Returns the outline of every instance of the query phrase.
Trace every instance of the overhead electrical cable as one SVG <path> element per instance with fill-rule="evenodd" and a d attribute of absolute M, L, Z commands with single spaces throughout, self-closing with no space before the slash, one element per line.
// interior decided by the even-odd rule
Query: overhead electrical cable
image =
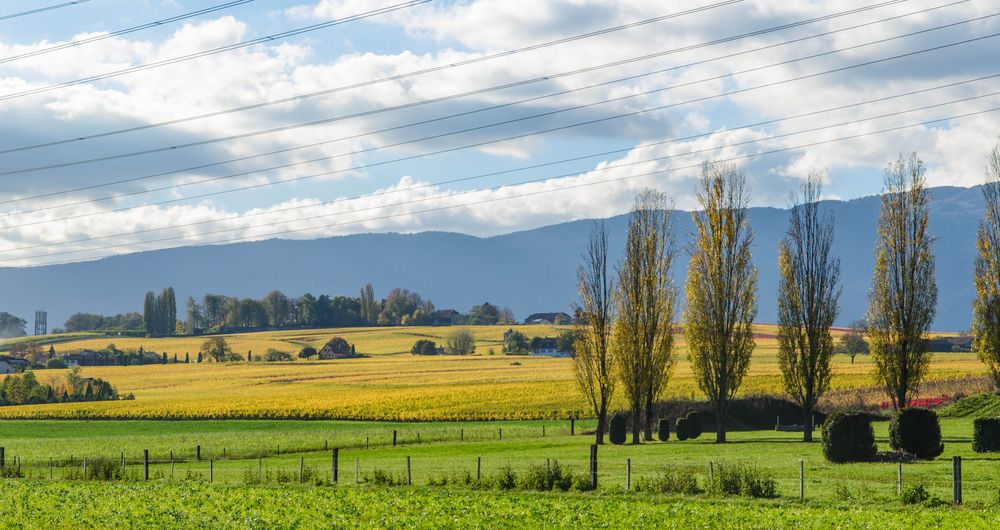
<path fill-rule="evenodd" d="M 849 51 L 980 21 L 1000 16 L 999 12 L 872 41 L 737 71 L 610 99 L 516 119 L 516 121 L 584 108 L 712 81 L 722 80 L 726 78 Z M 191 142 L 78 160 L 0 171 L 0 176 L 14 175 L 111 161 L 208 145 L 325 124 L 342 119 L 335 117 L 236 134 Z M 862 66 L 982 40 L 997 35 L 996 34 L 970 39 L 860 64 Z M 373 147 L 334 156 L 349 156 L 440 137 L 440 135 L 393 144 Z M 371 131 L 324 142 L 320 144 L 366 136 L 380 132 L 395 130 L 401 127 L 395 127 L 376 131 Z M 666 69 L 665 71 L 702 64 L 721 59 L 717 57 Z M 474 113 L 470 111 L 411 125 L 415 125 Z M 858 67 L 854 65 L 814 75 L 820 75 Z M 469 132 L 469 128 L 445 134 L 443 136 Z M 580 87 L 559 93 L 574 92 L 594 87 Z M 150 177 L 140 177 L 136 179 L 126 179 L 115 182 L 132 182 Z M 508 105 L 502 103 L 483 110 L 490 110 Z M 27 199 L 0 200 L 0 204 Z M 489 126 L 504 125 L 513 121 L 504 121 Z M 524 101 L 533 101 L 549 96 L 539 96 Z"/>
<path fill-rule="evenodd" d="M 40 244 L 3 249 L 4 252 L 15 252 L 40 248 L 82 243 L 91 241 L 170 230 L 243 219 L 305 209 L 309 209 L 376 197 L 492 177 L 589 159 L 619 154 L 708 137 L 719 131 L 710 131 L 691 135 L 646 143 L 639 145 L 513 168 L 401 188 L 394 188 L 369 194 L 271 210 L 175 225 L 65 241 L 54 244 Z M 1000 73 L 989 76 L 948 84 L 832 107 L 731 127 L 728 131 L 749 129 L 857 107 L 960 85 L 979 80 L 1000 77 Z M 889 113 L 772 136 L 765 139 L 753 140 L 747 143 L 769 140 L 866 122 L 999 95 L 1000 91 L 988 93 Z M 609 170 L 689 155 L 689 152 L 620 164 L 611 164 L 593 169 L 546 177 L 544 181 Z M 732 147 L 745 144 L 738 143 L 727 146 Z M 23 258 L 12 258 L 5 261 L 13 261 Z"/>
<path fill-rule="evenodd" d="M 158 27 L 184 20 L 249 3 L 256 0 L 236 0 L 174 16 L 123 29 L 97 35 L 23 53 L 6 57 L 0 58 L 0 64 L 38 56 L 58 51 L 129 34 L 144 30 Z"/>
<path fill-rule="evenodd" d="M 707 100 L 761 89 L 879 63 L 999 36 L 996 33 L 859 63 L 824 71 L 706 96 L 690 100 L 651 107 L 577 123 L 454 147 L 341 169 L 276 181 L 240 187 L 112 210 L 88 213 L 57 219 L 63 220 L 80 218 L 207 197 L 310 179 L 353 170 L 368 168 L 488 145 L 581 126 L 589 125 Z M 114 199 L 200 184 L 331 159 L 338 157 L 428 140 L 491 127 L 498 124 L 490 124 L 421 138 L 354 152 L 337 154 L 301 162 L 294 162 L 272 167 L 177 184 L 72 203 L 76 205 Z M 48 220 L 12 225 L 0 228 L 16 228 L 52 222 Z M 776 63 L 748 70 L 753 71 L 784 63 Z M 522 121 L 535 116 L 529 116 L 503 122 Z M 720 77 L 727 77 L 743 72 L 729 73 Z M 23 212 L 11 212 L 6 215 L 19 214 Z M 822 52 L 823 56 L 833 52 Z M 851 48 L 837 50 L 844 51 Z"/>
<path fill-rule="evenodd" d="M 148 70 L 226 52 L 266 43 L 319 30 L 400 10 L 434 1 L 435 0 L 412 0 L 405 2 L 346 17 L 265 36 L 249 40 L 171 58 L 77 79 L 16 92 L 0 95 L 0 101 L 5 101 L 26 96 L 34 95 L 68 87 L 90 83 L 119 76 Z"/>
<path fill-rule="evenodd" d="M 685 166 L 673 167 L 641 174 L 634 174 L 591 182 L 580 183 L 562 187 L 493 198 L 467 203 L 437 207 L 424 210 L 389 214 L 383 216 L 310 227 L 283 230 L 250 236 L 244 236 L 217 241 L 206 242 L 196 246 L 253 240 L 280 235 L 326 229 L 349 225 L 473 206 L 527 197 L 628 180 L 641 177 L 668 173 L 681 170 L 700 168 L 704 163 L 699 163 Z M 1000 111 L 1000 106 L 987 109 L 889 128 L 780 148 L 746 155 L 715 160 L 722 163 L 740 161 L 783 152 L 869 136 Z M 190 238 L 190 235 L 93 248 L 86 251 L 95 251 L 149 244 L 164 241 Z M 453 196 L 497 190 L 510 185 L 502 185 L 494 188 L 457 191 Z M 689 152 L 689 155 L 726 148 L 731 146 L 726 145 Z M 37 265 L 56 265 L 76 262 L 80 260 L 70 260 L 42 263 Z M 424 202 L 442 198 L 438 196 L 415 200 L 408 203 Z M 19 260 L 50 256 L 55 254 L 43 254 L 38 256 L 21 257 Z M 331 213 L 323 216 L 346 215 L 355 211 Z M 549 180 L 548 177 L 534 181 L 518 183 L 520 185 Z M 245 229 L 241 228 L 226 230 L 232 231 Z M 0 261 L 13 261 L 16 259 L 5 259 Z"/>
<path fill-rule="evenodd" d="M 72 6 L 88 2 L 91 0 L 75 0 L 71 1 L 25 11 L 4 15 L 0 15 L 0 21 L 12 19 L 49 11 Z"/>
<path fill-rule="evenodd" d="M 390 76 L 275 100 L 159 122 L 59 140 L 4 149 L 0 150 L 1 154 L 41 148 L 161 127 L 286 103 L 402 79 L 508 56 L 603 34 L 657 21 L 666 18 L 672 18 L 728 4 L 723 3 L 638 22 L 510 50 Z M 885 2 L 743 34 L 719 40 L 647 55 L 565 73 L 516 82 L 464 94 L 468 95 L 514 87 L 550 79 L 657 57 L 665 55 L 789 28 L 905 2 L 911 0 L 891 0 Z M 919 11 L 922 12 L 968 2 L 972 0 L 959 0 L 944 5 Z M 434 99 L 416 103 L 421 104 L 442 101 L 444 99 Z M 463 97 L 458 95 L 447 98 Z M 396 108 L 406 108 L 410 105 Z"/>

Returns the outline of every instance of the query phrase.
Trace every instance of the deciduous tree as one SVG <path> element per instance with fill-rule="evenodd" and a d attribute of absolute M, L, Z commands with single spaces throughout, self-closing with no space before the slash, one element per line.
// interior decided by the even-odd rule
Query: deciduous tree
<path fill-rule="evenodd" d="M 834 345 L 830 329 L 839 312 L 840 280 L 840 260 L 832 254 L 834 235 L 834 220 L 831 212 L 822 213 L 820 207 L 821 185 L 818 175 L 811 175 L 804 184 L 791 209 L 789 227 L 785 236 L 779 243 L 778 343 L 779 347 L 778 358 L 786 391 L 803 410 L 804 442 L 812 441 L 813 424 L 812 417 L 818 400 L 829 388 Z"/>
<path fill-rule="evenodd" d="M 972 331 L 974 336 L 973 348 L 979 358 L 986 366 L 997 389 L 1000 390 L 1000 142 L 991 151 L 987 161 L 986 181 L 982 188 L 985 201 L 985 208 L 978 232 L 974 280 L 977 294 L 974 306 Z"/>
<path fill-rule="evenodd" d="M 868 336 L 877 379 L 891 399 L 894 409 L 898 410 L 908 405 L 926 374 L 930 359 L 926 334 L 934 318 L 936 310 L 937 290 L 934 274 L 935 265 L 931 237 L 927 232 L 928 214 L 928 198 L 922 162 L 914 152 L 909 159 L 900 158 L 888 166 L 885 172 L 872 287 L 869 297 Z"/>
<path fill-rule="evenodd" d="M 747 213 L 749 195 L 743 171 L 727 164 L 707 163 L 703 167 L 698 198 L 702 210 L 691 214 L 696 228 L 695 238 L 689 249 L 691 255 L 686 286 L 686 306 L 684 316 L 684 331 L 693 370 L 700 389 L 706 394 L 713 406 L 717 421 L 716 443 L 726 442 L 726 417 L 730 400 L 734 397 L 748 370 L 754 346 L 752 323 L 756 315 L 757 271 L 753 264 L 750 248 L 754 240 Z"/>
<path fill-rule="evenodd" d="M 645 440 L 653 440 L 653 404 L 666 385 L 674 363 L 673 350 L 673 324 L 676 290 L 670 276 L 674 253 L 671 217 L 664 194 L 647 189 L 636 197 L 628 226 L 625 253 L 617 274 L 616 313 L 617 318 L 613 331 L 614 356 L 619 378 L 631 410 L 632 442 L 638 444 L 640 429 L 644 431 Z"/>
<path fill-rule="evenodd" d="M 608 410 L 613 393 L 615 380 L 611 352 L 609 346 L 614 318 L 614 278 L 609 274 L 608 253 L 608 232 L 603 222 L 596 222 L 591 229 L 588 245 L 583 255 L 583 262 L 578 268 L 578 292 L 580 297 L 579 316 L 573 347 L 575 351 L 574 362 L 574 371 L 577 384 L 597 420 L 595 443 L 603 444 L 607 426 Z"/>

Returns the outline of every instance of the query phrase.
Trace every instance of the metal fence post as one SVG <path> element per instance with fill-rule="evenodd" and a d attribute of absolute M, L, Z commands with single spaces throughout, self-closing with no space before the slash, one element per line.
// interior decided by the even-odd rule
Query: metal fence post
<path fill-rule="evenodd" d="M 476 478 L 476 482 L 480 482 L 481 478 L 481 456 L 477 456 Z"/>
<path fill-rule="evenodd" d="M 953 456 L 953 503 L 957 505 L 962 503 L 962 481 L 961 458 L 960 456 Z"/>
<path fill-rule="evenodd" d="M 590 446 L 590 484 L 591 488 L 596 490 L 598 482 L 597 469 L 597 455 L 598 447 L 595 443 Z"/>
<path fill-rule="evenodd" d="M 629 491 L 631 490 L 631 459 L 627 457 L 626 464 L 626 490 Z"/>
<path fill-rule="evenodd" d="M 339 467 L 339 448 L 333 448 L 332 453 L 332 483 L 338 483 Z"/>
<path fill-rule="evenodd" d="M 902 462 L 897 462 L 897 496 L 901 495 L 902 491 L 902 468 L 903 470 Z"/>
<path fill-rule="evenodd" d="M 406 456 L 406 481 L 408 486 L 412 484 L 411 465 L 411 460 L 410 456 Z"/>
<path fill-rule="evenodd" d="M 800 459 L 799 466 L 799 496 L 800 500 L 804 500 L 804 460 Z"/>

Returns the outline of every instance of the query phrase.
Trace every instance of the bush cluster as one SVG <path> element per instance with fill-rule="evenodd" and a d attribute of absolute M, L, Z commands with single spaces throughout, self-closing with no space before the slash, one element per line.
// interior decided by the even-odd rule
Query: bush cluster
<path fill-rule="evenodd" d="M 822 433 L 824 455 L 828 461 L 836 463 L 857 462 L 867 462 L 873 460 L 877 451 L 874 436 L 869 417 L 861 412 L 835 412 L 829 416 L 824 423 Z"/>
<path fill-rule="evenodd" d="M 609 422 L 609 438 L 612 444 L 620 445 L 625 443 L 627 436 L 627 427 L 628 419 L 627 415 L 620 412 L 613 414 Z"/>
<path fill-rule="evenodd" d="M 1000 418 L 976 418 L 973 423 L 973 450 L 976 452 L 1000 452 Z"/>
<path fill-rule="evenodd" d="M 698 412 L 689 412 L 684 416 L 677 418 L 675 430 L 678 440 L 694 439 L 699 437 L 702 433 L 701 424 L 701 419 Z"/>
<path fill-rule="evenodd" d="M 889 426 L 889 437 L 890 445 L 893 449 L 911 454 L 920 459 L 932 459 L 940 455 L 943 451 L 940 426 L 937 415 L 934 411 L 922 408 L 905 408 L 893 417 Z"/>
<path fill-rule="evenodd" d="M 756 468 L 742 463 L 719 465 L 709 486 L 709 491 L 716 494 L 727 495 L 734 495 L 757 498 L 773 498 L 777 497 L 776 481 L 772 477 Z"/>
<path fill-rule="evenodd" d="M 520 475 L 509 466 L 503 466 L 494 474 L 487 475 L 477 482 L 468 471 L 455 475 L 429 478 L 428 485 L 433 486 L 459 485 L 470 486 L 476 489 L 550 491 L 586 491 L 591 489 L 589 478 L 584 474 L 575 474 L 554 460 L 548 463 L 530 466 L 527 471 Z M 371 480 L 373 484 L 392 485 L 403 485 L 402 479 L 396 480 L 387 473 L 376 470 L 382 482 Z"/>
<path fill-rule="evenodd" d="M 697 494 L 702 492 L 697 481 L 695 468 L 688 466 L 681 466 L 667 465 L 660 468 L 654 476 L 641 478 L 636 482 L 635 491 L 675 494 Z"/>
<path fill-rule="evenodd" d="M 946 504 L 943 500 L 927 491 L 923 484 L 916 485 L 907 487 L 902 490 L 900 498 L 903 504 L 920 504 L 928 506 L 937 506 Z"/>

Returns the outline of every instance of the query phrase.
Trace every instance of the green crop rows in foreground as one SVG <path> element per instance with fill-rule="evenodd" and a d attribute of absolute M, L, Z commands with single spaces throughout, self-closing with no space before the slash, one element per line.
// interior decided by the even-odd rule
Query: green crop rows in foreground
<path fill-rule="evenodd" d="M 947 507 L 932 508 L 877 504 L 858 505 L 814 502 L 684 498 L 617 493 L 543 493 L 478 491 L 422 487 L 406 488 L 371 488 L 228 486 L 193 483 L 169 484 L 54 482 L 5 482 L 0 483 L 0 519 L 11 525 L 25 528 L 128 527 L 183 528 L 522 528 L 526 527 L 703 528 L 996 528 L 1000 521 L 1000 512 L 992 508 L 981 510 Z"/>

